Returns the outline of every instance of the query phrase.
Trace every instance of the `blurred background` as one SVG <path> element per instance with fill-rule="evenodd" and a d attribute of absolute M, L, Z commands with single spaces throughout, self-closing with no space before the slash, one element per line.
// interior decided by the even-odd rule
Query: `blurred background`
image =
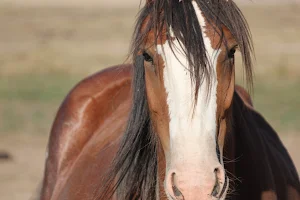
<path fill-rule="evenodd" d="M 10 153 L 11 159 L 0 161 L 0 200 L 10 200 L 29 199 L 33 198 L 41 183 L 47 142 L 51 125 L 60 104 L 70 89 L 79 81 L 89 75 L 106 67 L 125 62 L 136 15 L 139 9 L 140 0 L 42 0 L 0 0 L 0 152 Z M 300 167 L 300 62 L 300 0 L 236 0 L 248 20 L 253 34 L 257 60 L 255 66 L 255 82 L 253 96 L 256 109 L 260 111 L 271 124 L 279 134 L 293 158 L 299 171 Z M 237 78 L 239 83 L 244 84 L 241 67 L 237 65 Z"/>

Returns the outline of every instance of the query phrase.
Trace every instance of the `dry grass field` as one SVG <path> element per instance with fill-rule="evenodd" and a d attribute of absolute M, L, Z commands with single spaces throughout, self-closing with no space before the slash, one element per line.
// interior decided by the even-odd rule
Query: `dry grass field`
<path fill-rule="evenodd" d="M 109 66 L 125 62 L 136 15 L 138 11 L 138 0 L 129 0 L 123 5 L 118 4 L 119 0 L 113 0 L 109 3 L 93 0 L 83 1 L 63 0 L 47 1 L 29 0 L 25 1 L 9 0 L 0 0 L 0 139 L 0 151 L 8 151 L 12 156 L 12 160 L 6 161 L 0 161 L 0 200 L 10 200 L 29 199 L 34 197 L 42 178 L 45 151 L 50 127 L 59 105 L 69 90 L 80 80 L 90 74 Z M 257 59 L 255 67 L 255 82 L 253 95 L 255 106 L 266 118 L 279 133 L 283 141 L 294 159 L 299 172 L 300 168 L 300 114 L 300 66 L 299 62 L 300 54 L 300 4 L 290 3 L 286 0 L 278 1 L 265 0 L 258 4 L 252 3 L 241 4 L 241 8 L 249 22 L 253 35 Z M 237 74 L 239 82 L 243 84 L 242 71 L 239 67 Z"/>

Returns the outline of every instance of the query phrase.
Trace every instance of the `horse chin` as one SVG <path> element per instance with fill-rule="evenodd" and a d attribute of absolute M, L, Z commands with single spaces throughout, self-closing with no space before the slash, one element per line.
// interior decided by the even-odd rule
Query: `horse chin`
<path fill-rule="evenodd" d="M 214 197 L 209 194 L 209 192 L 198 191 L 197 189 L 193 190 L 190 194 L 184 195 L 182 194 L 178 196 L 175 196 L 175 198 L 169 194 L 167 192 L 167 196 L 168 200 L 200 200 L 198 199 L 205 200 L 225 200 L 227 195 L 228 187 L 227 187 L 224 193 L 221 197 Z"/>
<path fill-rule="evenodd" d="M 199 192 L 195 191 L 195 194 L 194 194 L 190 196 L 184 196 L 175 198 L 170 195 L 167 195 L 168 200 L 224 200 L 226 199 L 226 195 L 223 196 L 225 197 L 219 197 L 221 198 L 215 197 L 213 197 L 206 194 L 199 194 Z"/>

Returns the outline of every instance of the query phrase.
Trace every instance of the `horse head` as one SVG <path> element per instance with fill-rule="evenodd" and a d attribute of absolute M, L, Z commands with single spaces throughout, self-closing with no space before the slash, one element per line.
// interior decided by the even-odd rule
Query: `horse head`
<path fill-rule="evenodd" d="M 144 68 L 145 78 L 146 92 L 150 114 L 151 122 L 162 146 L 166 161 L 165 180 L 165 192 L 170 199 L 204 199 L 225 198 L 229 184 L 224 167 L 223 152 L 227 129 L 230 122 L 230 108 L 234 92 L 235 78 L 234 71 L 235 67 L 234 56 L 237 49 L 241 49 L 246 67 L 251 68 L 250 60 L 251 44 L 247 27 L 242 17 L 232 1 L 217 1 L 213 0 L 207 1 L 198 0 L 190 1 L 153 1 L 149 0 L 144 11 L 147 15 L 142 20 L 135 39 L 136 45 L 135 59 L 143 59 L 136 68 Z M 243 38 L 237 34 L 243 34 Z"/>

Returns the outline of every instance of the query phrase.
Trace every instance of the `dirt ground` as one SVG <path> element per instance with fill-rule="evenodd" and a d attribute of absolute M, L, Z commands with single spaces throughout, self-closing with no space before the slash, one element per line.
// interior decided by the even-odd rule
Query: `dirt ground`
<path fill-rule="evenodd" d="M 25 200 L 34 199 L 35 194 L 37 194 L 38 189 L 42 179 L 41 179 L 43 171 L 45 155 L 45 151 L 48 137 L 46 136 L 41 136 L 33 135 L 27 134 L 29 135 L 10 135 L 2 136 L 0 143 L 0 151 L 4 149 L 12 156 L 12 159 L 7 161 L 0 161 L 0 188 L 1 200 L 19 200 L 23 199 Z"/>
<path fill-rule="evenodd" d="M 45 149 L 47 142 L 47 136 L 27 135 L 23 136 L 17 135 L 8 136 L 8 135 L 1 138 L 0 143 L 0 152 L 3 148 L 13 156 L 12 160 L 0 162 L 0 188 L 1 200 L 22 200 L 20 199 L 34 200 L 40 185 L 43 172 L 45 153 Z M 287 134 L 281 137 L 281 138 L 293 159 L 299 171 L 300 167 L 299 147 L 300 141 L 300 134 Z"/>
<path fill-rule="evenodd" d="M 34 88 L 41 84 L 46 85 L 59 80 L 51 76 L 47 78 L 46 74 L 60 72 L 64 72 L 69 75 L 82 78 L 91 73 L 99 70 L 99 65 L 106 66 L 122 62 L 126 56 L 135 15 L 139 4 L 139 0 L 126 0 L 126 3 L 120 4 L 120 0 L 101 1 L 103 0 L 25 0 L 0 0 L 0 23 L 4 31 L 0 30 L 0 82 L 8 76 L 12 79 L 20 76 L 31 79 L 32 74 L 38 74 L 42 77 L 40 81 L 31 83 L 28 87 Z M 7 200 L 34 199 L 42 179 L 44 165 L 45 153 L 49 130 L 57 108 L 64 94 L 70 89 L 66 87 L 56 99 L 50 101 L 56 94 L 51 91 L 41 98 L 39 95 L 43 94 L 43 88 L 36 91 L 37 95 L 30 92 L 31 96 L 35 95 L 39 96 L 38 101 L 29 102 L 28 97 L 4 92 L 3 86 L 0 86 L 0 131 L 5 130 L 4 134 L 0 132 L 0 151 L 6 151 L 12 156 L 12 160 L 0 161 L 0 200 Z M 247 0 L 237 0 L 238 4 L 245 6 L 242 9 L 249 18 L 250 26 L 254 28 L 254 34 L 257 57 L 259 62 L 257 72 L 258 76 L 263 75 L 274 66 L 279 66 L 271 74 L 276 75 L 288 74 L 289 79 L 298 80 L 300 73 L 298 62 L 300 49 L 300 15 L 294 14 L 299 12 L 299 5 L 293 4 L 289 6 L 272 10 L 275 20 L 271 20 L 270 14 L 265 13 L 271 6 L 287 3 L 300 3 L 300 0 L 255 0 L 251 2 Z M 294 129 L 285 132 L 281 131 L 280 137 L 293 158 L 299 172 L 300 170 L 300 158 L 299 154 L 300 134 L 299 129 Z M 280 64 L 288 59 L 288 64 L 284 70 L 280 68 Z M 9 85 L 16 89 L 22 87 L 23 81 L 18 85 Z M 287 28 L 284 31 L 279 28 L 283 22 Z M 106 22 L 105 27 L 99 26 L 107 20 L 111 22 L 113 26 Z M 249 4 L 255 4 L 260 5 L 248 9 Z M 33 112 L 33 115 L 24 115 L 29 112 Z M 12 109 L 18 114 L 13 114 Z M 268 43 L 264 42 L 269 38 Z"/>
<path fill-rule="evenodd" d="M 143 4 L 146 0 L 128 0 L 124 3 L 120 3 L 120 0 L 101 1 L 97 0 L 88 0 L 84 1 L 80 0 L 42 0 L 44 1 L 36 0 L 28 0 L 24 1 L 20 0 L 1 0 L 0 3 L 4 3 L 9 4 L 27 6 L 57 6 L 62 7 L 60 6 L 65 6 L 69 7 L 70 5 L 75 6 L 80 6 L 80 7 L 84 6 L 88 7 L 99 6 L 104 6 L 110 8 L 114 8 L 119 7 L 123 8 L 130 7 L 137 7 L 141 1 Z M 240 5 L 262 4 L 277 4 L 296 3 L 300 3 L 300 0 L 247 0 L 235 0 L 236 3 Z"/>

